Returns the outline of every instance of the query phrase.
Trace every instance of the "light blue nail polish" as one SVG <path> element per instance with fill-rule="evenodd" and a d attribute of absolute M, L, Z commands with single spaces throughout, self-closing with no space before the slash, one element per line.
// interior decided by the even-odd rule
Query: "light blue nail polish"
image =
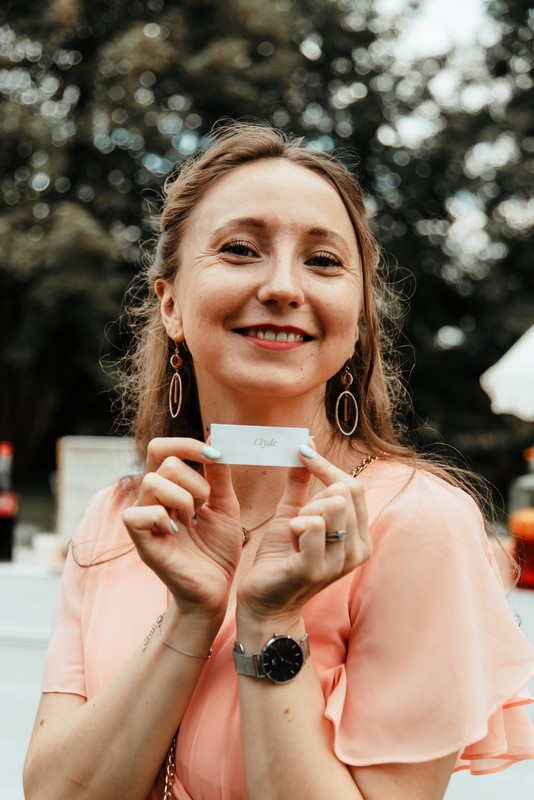
<path fill-rule="evenodd" d="M 316 456 L 316 452 L 311 448 L 307 445 L 300 445 L 299 450 L 302 455 L 307 458 L 310 459 L 314 458 Z"/>
<path fill-rule="evenodd" d="M 179 532 L 179 528 L 175 521 L 172 519 L 170 519 L 170 526 L 174 533 L 178 533 Z"/>
<path fill-rule="evenodd" d="M 209 445 L 205 445 L 202 449 L 203 455 L 211 459 L 217 459 L 221 457 L 222 453 L 215 448 Z"/>

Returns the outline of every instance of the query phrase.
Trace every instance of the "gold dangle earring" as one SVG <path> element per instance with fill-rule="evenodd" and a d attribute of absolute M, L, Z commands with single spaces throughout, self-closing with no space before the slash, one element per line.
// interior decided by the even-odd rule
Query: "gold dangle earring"
<path fill-rule="evenodd" d="M 335 407 L 335 418 L 338 429 L 345 437 L 349 437 L 353 434 L 357 427 L 359 418 L 359 411 L 356 399 L 350 390 L 350 387 L 354 380 L 348 364 L 346 364 L 342 375 L 340 379 L 344 388 L 340 393 L 337 399 Z M 352 415 L 354 418 L 353 426 L 348 429 L 349 421 L 349 405 L 352 404 Z M 343 403 L 342 412 L 343 410 L 343 417 L 340 421 L 339 413 L 341 403 Z"/>
<path fill-rule="evenodd" d="M 175 340 L 175 351 L 170 358 L 170 362 L 171 366 L 174 370 L 169 387 L 169 409 L 170 415 L 173 419 L 177 418 L 180 412 L 182 404 L 182 381 L 181 376 L 178 370 L 182 366 L 183 362 L 178 349 L 178 342 Z"/>

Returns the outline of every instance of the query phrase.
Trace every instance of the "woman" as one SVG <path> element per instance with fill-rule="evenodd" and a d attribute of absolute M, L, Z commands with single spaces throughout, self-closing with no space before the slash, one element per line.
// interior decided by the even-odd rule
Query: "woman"
<path fill-rule="evenodd" d="M 91 502 L 68 557 L 45 670 L 44 689 L 25 769 L 26 798 L 266 798 L 441 799 L 454 767 L 486 772 L 534 754 L 534 737 L 523 705 L 529 701 L 523 690 L 534 669 L 534 655 L 507 608 L 475 501 L 451 480 L 417 464 L 414 454 L 400 443 L 393 420 L 399 384 L 380 356 L 385 345 L 377 315 L 389 312 L 378 276 L 378 250 L 368 228 L 361 190 L 341 163 L 267 127 L 236 125 L 218 133 L 212 146 L 168 185 L 157 252 L 146 276 L 151 292 L 126 393 L 135 403 L 134 433 L 147 467 L 142 478 L 104 491 Z M 212 423 L 309 428 L 313 440 L 301 442 L 299 468 L 229 466 L 208 440 Z M 124 548 L 127 531 L 136 549 Z"/>

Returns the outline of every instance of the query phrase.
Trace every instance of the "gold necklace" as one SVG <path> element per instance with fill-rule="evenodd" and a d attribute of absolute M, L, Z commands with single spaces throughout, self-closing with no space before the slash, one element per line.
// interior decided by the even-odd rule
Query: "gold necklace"
<path fill-rule="evenodd" d="M 250 538 L 250 533 L 258 529 L 267 523 L 275 517 L 276 512 L 274 512 L 265 519 L 256 525 L 250 528 L 247 528 L 243 526 L 241 527 L 242 533 L 242 546 L 243 548 Z"/>
<path fill-rule="evenodd" d="M 380 457 L 386 453 L 379 453 L 378 455 L 372 456 L 368 456 L 353 469 L 351 473 L 351 477 L 356 477 L 367 467 L 372 463 L 380 458 Z"/>

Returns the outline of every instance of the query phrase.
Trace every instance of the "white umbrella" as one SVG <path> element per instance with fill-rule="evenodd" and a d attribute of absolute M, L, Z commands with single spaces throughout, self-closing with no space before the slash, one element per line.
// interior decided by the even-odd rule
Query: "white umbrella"
<path fill-rule="evenodd" d="M 480 377 L 481 386 L 491 398 L 491 408 L 494 413 L 501 414 L 511 414 L 527 421 L 534 421 L 534 325 L 532 325 L 520 339 L 491 367 Z"/>

